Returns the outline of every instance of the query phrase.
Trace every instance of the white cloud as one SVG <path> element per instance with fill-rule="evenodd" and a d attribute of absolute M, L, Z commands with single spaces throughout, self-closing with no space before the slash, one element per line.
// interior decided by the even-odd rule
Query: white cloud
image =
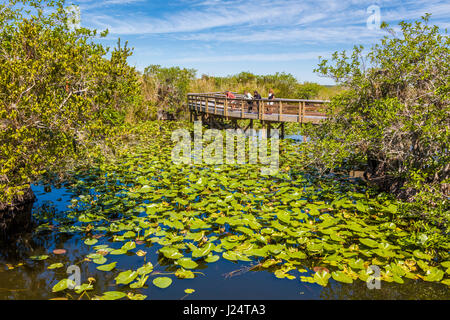
<path fill-rule="evenodd" d="M 317 27 L 286 29 L 275 29 L 244 33 L 238 31 L 234 32 L 199 33 L 182 35 L 178 36 L 178 39 L 183 40 L 211 41 L 228 42 L 246 42 L 250 43 L 259 42 L 285 42 L 290 41 L 292 45 L 299 42 L 318 43 L 330 42 L 335 43 L 342 43 L 364 41 L 372 39 L 378 39 L 387 33 L 381 30 L 370 30 L 363 26 L 350 26 L 348 27 L 329 27 L 325 28 Z"/>
<path fill-rule="evenodd" d="M 160 17 L 133 16 L 116 18 L 105 15 L 98 15 L 90 17 L 91 22 L 103 26 L 107 26 L 112 33 L 119 34 L 150 34 L 167 33 L 190 32 L 220 27 L 233 26 L 245 24 L 273 23 L 275 19 L 292 19 L 300 14 L 303 9 L 297 3 L 289 1 L 277 4 L 273 4 L 269 2 L 261 3 L 254 1 L 252 3 L 246 4 L 242 3 L 234 5 L 223 3 L 220 5 L 204 8 L 188 9 L 174 13 L 170 13 Z"/>
<path fill-rule="evenodd" d="M 256 61 L 262 62 L 267 61 L 293 61 L 318 59 L 320 55 L 323 57 L 330 56 L 333 52 L 307 52 L 303 53 L 286 53 L 264 54 L 233 55 L 217 56 L 203 56 L 187 57 L 170 60 L 175 63 L 210 62 L 233 62 Z"/>

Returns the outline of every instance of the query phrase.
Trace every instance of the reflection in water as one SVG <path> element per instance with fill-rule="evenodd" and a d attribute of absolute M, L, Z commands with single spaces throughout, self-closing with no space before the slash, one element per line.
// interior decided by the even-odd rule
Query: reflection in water
<path fill-rule="evenodd" d="M 404 279 L 405 283 L 400 285 L 395 283 L 381 282 L 381 289 L 368 289 L 367 284 L 361 281 L 354 282 L 353 284 L 346 284 L 334 282 L 321 290 L 320 297 L 321 299 L 330 300 L 405 300 L 409 299 L 420 300 L 445 300 L 449 299 L 449 289 L 445 286 L 438 283 L 426 282 L 418 280 Z"/>

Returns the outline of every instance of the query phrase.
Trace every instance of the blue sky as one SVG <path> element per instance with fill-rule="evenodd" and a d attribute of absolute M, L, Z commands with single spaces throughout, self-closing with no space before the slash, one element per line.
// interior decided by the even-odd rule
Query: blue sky
<path fill-rule="evenodd" d="M 109 29 L 110 33 L 107 39 L 101 41 L 113 47 L 118 37 L 129 42 L 130 47 L 134 47 L 134 54 L 129 61 L 140 70 L 151 64 L 159 64 L 163 66 L 178 66 L 198 69 L 198 76 L 204 74 L 222 76 L 247 71 L 259 74 L 268 74 L 282 71 L 293 74 L 300 81 L 313 81 L 325 84 L 332 84 L 329 79 L 319 77 L 313 71 L 319 61 L 318 56 L 329 57 L 333 51 L 349 50 L 356 44 L 362 44 L 369 47 L 384 35 L 382 30 L 368 28 L 367 20 L 374 12 L 367 9 L 373 5 L 379 6 L 381 20 L 394 25 L 403 20 L 409 21 L 419 18 L 426 13 L 432 13 L 432 23 L 444 28 L 450 27 L 450 2 L 446 0 L 387 1 L 381 0 L 365 1 L 347 0 L 250 0 L 246 1 L 236 0 L 180 0 L 172 1 L 150 0 L 72 0 L 73 4 L 79 5 L 81 12 L 81 25 L 100 30 Z"/>

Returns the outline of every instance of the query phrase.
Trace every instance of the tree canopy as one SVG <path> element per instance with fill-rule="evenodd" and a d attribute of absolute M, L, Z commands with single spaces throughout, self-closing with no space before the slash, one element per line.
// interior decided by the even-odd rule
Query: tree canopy
<path fill-rule="evenodd" d="M 96 36 L 106 37 L 107 31 L 97 35 L 97 30 L 90 30 L 86 28 L 73 28 L 71 24 L 72 17 L 63 0 L 53 1 L 12 0 L 0 5 L 0 172 L 0 202 L 11 202 L 14 197 L 20 197 L 22 191 L 28 187 L 32 178 L 42 173 L 57 162 L 61 162 L 68 155 L 77 155 L 76 145 L 81 146 L 89 140 L 107 134 L 107 130 L 116 123 L 123 121 L 125 109 L 139 98 L 139 84 L 137 72 L 125 62 L 131 54 L 129 47 L 119 45 L 112 51 L 94 42 Z"/>
<path fill-rule="evenodd" d="M 389 33 L 365 55 L 363 46 L 355 47 L 351 56 L 344 52 L 334 54 L 331 61 L 323 59 L 316 71 L 324 76 L 330 77 L 348 89 L 331 100 L 329 111 L 330 118 L 318 128 L 310 129 L 307 133 L 312 137 L 311 162 L 325 170 L 337 168 L 354 160 L 366 160 L 368 164 L 367 177 L 383 189 L 392 191 L 404 199 L 415 200 L 423 205 L 436 207 L 440 213 L 448 209 L 450 161 L 450 132 L 449 81 L 450 73 L 449 38 L 446 30 L 441 30 L 436 26 L 429 25 L 429 14 L 414 23 L 400 22 L 400 34 L 395 33 L 386 23 L 381 26 Z"/>

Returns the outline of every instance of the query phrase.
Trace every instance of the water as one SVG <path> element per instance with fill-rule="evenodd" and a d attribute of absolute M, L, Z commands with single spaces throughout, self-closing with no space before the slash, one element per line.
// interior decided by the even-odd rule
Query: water
<path fill-rule="evenodd" d="M 21 235 L 14 243 L 0 243 L 0 299 L 50 299 L 59 296 L 51 292 L 51 288 L 60 280 L 67 277 L 66 268 L 73 264 L 81 266 L 81 279 L 84 284 L 90 276 L 95 278 L 94 291 L 89 291 L 89 296 L 100 295 L 104 292 L 117 289 L 114 279 L 116 273 L 98 271 L 93 263 L 81 263 L 85 256 L 92 251 L 84 242 L 81 234 L 56 232 L 51 230 L 53 223 L 64 216 L 71 199 L 76 197 L 70 190 L 63 188 L 46 192 L 41 184 L 32 188 L 38 199 L 33 208 L 33 218 L 38 226 L 48 226 L 49 231 L 32 232 Z M 443 284 L 405 279 L 404 285 L 382 282 L 380 290 L 369 290 L 364 282 L 357 281 L 352 284 L 342 284 L 331 280 L 328 286 L 324 288 L 316 284 L 299 282 L 299 274 L 296 270 L 290 273 L 298 277 L 293 280 L 276 278 L 273 273 L 265 271 L 254 271 L 249 269 L 257 262 L 241 262 L 235 263 L 221 258 L 217 263 L 201 265 L 195 271 L 203 272 L 194 279 L 179 280 L 174 278 L 173 284 L 165 289 L 160 289 L 152 285 L 150 279 L 147 283 L 148 288 L 135 290 L 127 288 L 125 292 L 143 293 L 149 299 L 280 299 L 286 300 L 299 299 L 450 299 L 449 289 Z M 173 272 L 173 266 L 158 265 L 158 256 L 156 252 L 161 246 L 146 243 L 137 245 L 137 249 L 147 250 L 146 261 L 152 262 L 156 270 L 163 273 Z M 143 258 L 135 255 L 114 256 L 118 270 L 125 270 L 141 266 Z M 30 261 L 29 256 L 46 254 L 50 257 L 44 261 Z M 65 267 L 55 270 L 46 270 L 48 264 L 62 262 Z M 112 239 L 101 238 L 97 244 L 108 244 L 114 248 L 119 244 L 109 241 Z M 54 249 L 64 249 L 68 252 L 63 255 L 56 255 L 52 253 Z M 195 294 L 187 295 L 183 292 L 187 288 L 196 289 Z"/>

